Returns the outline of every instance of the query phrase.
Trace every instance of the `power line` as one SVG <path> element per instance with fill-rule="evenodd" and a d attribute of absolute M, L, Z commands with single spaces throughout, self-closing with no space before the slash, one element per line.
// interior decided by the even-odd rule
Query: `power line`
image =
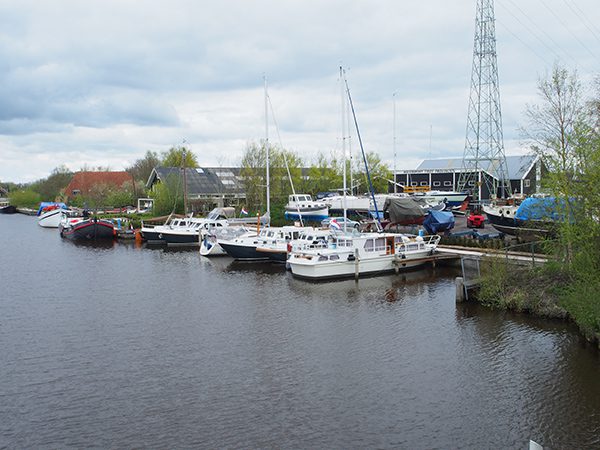
<path fill-rule="evenodd" d="M 546 65 L 551 67 L 552 63 L 548 62 L 544 57 L 533 48 L 524 41 L 516 34 L 509 29 L 505 24 L 497 19 L 497 23 L 501 26 L 524 46 L 527 48 L 541 60 Z"/>
<path fill-rule="evenodd" d="M 554 48 L 553 48 L 546 43 L 546 40 L 550 41 L 552 45 L 573 60 L 573 62 L 577 63 L 573 56 L 563 50 L 557 42 L 547 33 L 532 20 L 530 16 L 523 11 L 520 7 L 511 0 L 505 0 L 512 4 L 514 8 L 518 10 L 522 16 L 528 20 L 531 26 L 528 26 L 520 20 L 518 16 L 511 11 L 507 6 L 499 2 L 500 6 L 504 7 L 507 12 L 518 22 L 536 39 L 551 53 L 558 59 L 562 59 L 560 54 L 557 53 Z M 534 32 L 531 27 L 533 27 L 543 34 L 546 39 L 545 40 Z"/>
<path fill-rule="evenodd" d="M 589 54 L 595 59 L 598 60 L 597 56 L 576 36 L 560 17 L 560 16 L 555 13 L 544 0 L 540 0 L 540 1 L 545 8 L 558 20 L 574 39 L 576 39 L 582 47 L 586 49 Z"/>
<path fill-rule="evenodd" d="M 563 0 L 571 10 L 579 19 L 595 38 L 600 42 L 600 34 L 596 33 L 596 31 L 592 28 L 593 26 L 587 19 L 584 13 L 574 2 L 572 6 L 567 0 Z M 576 8 L 579 12 L 579 13 L 574 9 Z M 587 24 L 591 24 L 591 26 L 589 25 Z"/>

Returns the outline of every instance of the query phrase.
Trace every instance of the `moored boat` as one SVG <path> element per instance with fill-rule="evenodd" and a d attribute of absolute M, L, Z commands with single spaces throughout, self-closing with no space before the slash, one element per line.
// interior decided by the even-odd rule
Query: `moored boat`
<path fill-rule="evenodd" d="M 95 218 L 82 219 L 78 218 L 72 219 L 66 218 L 59 226 L 60 236 L 64 238 L 80 241 L 93 241 L 114 239 L 116 235 L 113 223 L 107 220 Z"/>
<path fill-rule="evenodd" d="M 5 200 L 0 202 L 0 214 L 14 214 L 17 212 L 17 208 L 13 205 L 10 205 L 8 201 Z"/>
<path fill-rule="evenodd" d="M 404 270 L 426 264 L 426 257 L 434 253 L 441 238 L 436 235 L 423 237 L 419 236 L 389 233 L 363 233 L 357 234 L 331 233 L 326 243 L 306 249 L 300 248 L 292 251 L 288 259 L 288 264 L 294 276 L 314 280 L 362 276 Z"/>
<path fill-rule="evenodd" d="M 45 228 L 58 228 L 60 224 L 64 219 L 66 217 L 70 216 L 68 212 L 67 207 L 64 203 L 42 202 L 37 212 L 38 220 L 38 225 Z"/>
<path fill-rule="evenodd" d="M 228 240 L 218 240 L 220 245 L 227 254 L 237 260 L 246 261 L 252 261 L 269 260 L 272 252 L 267 249 L 268 246 L 277 244 L 287 251 L 287 243 L 293 239 L 293 236 L 298 237 L 299 233 L 307 228 L 305 227 L 286 226 L 282 227 L 268 227 L 261 229 L 258 235 L 250 236 L 243 236 Z M 264 250 L 258 251 L 258 246 Z"/>

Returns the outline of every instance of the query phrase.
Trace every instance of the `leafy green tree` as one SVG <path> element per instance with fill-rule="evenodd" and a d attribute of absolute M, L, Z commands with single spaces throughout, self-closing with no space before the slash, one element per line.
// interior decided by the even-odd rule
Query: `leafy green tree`
<path fill-rule="evenodd" d="M 575 72 L 570 73 L 566 68 L 556 65 L 548 78 L 538 80 L 538 91 L 541 103 L 527 106 L 526 112 L 527 124 L 522 130 L 524 137 L 529 141 L 531 148 L 540 158 L 548 169 L 543 186 L 559 200 L 558 206 L 563 208 L 562 216 L 571 218 L 580 211 L 574 209 L 574 203 L 572 199 L 576 198 L 582 181 L 585 177 L 583 170 L 589 157 L 589 151 L 583 151 L 582 143 L 589 140 L 585 136 L 590 128 L 581 93 L 581 84 Z M 578 238 L 577 221 L 567 220 L 562 223 L 561 234 L 565 259 L 568 263 L 572 262 L 574 254 L 574 241 Z"/>
<path fill-rule="evenodd" d="M 329 191 L 342 188 L 342 177 L 340 168 L 337 161 L 334 157 L 328 159 L 323 153 L 319 153 L 314 162 L 308 169 L 308 179 L 306 185 L 308 192 L 314 194 L 321 192 Z"/>
<path fill-rule="evenodd" d="M 251 143 L 247 145 L 242 158 L 240 174 L 246 195 L 247 208 L 256 211 L 266 211 L 266 151 L 264 145 L 259 145 Z"/>
<path fill-rule="evenodd" d="M 61 166 L 56 167 L 48 178 L 37 181 L 31 185 L 31 189 L 39 193 L 44 200 L 49 201 L 53 201 L 57 200 L 71 180 L 74 174 L 64 165 Z"/>
<path fill-rule="evenodd" d="M 176 213 L 183 214 L 184 210 L 184 203 L 182 185 L 181 187 L 182 181 L 177 175 L 172 174 L 160 183 L 157 183 L 153 186 L 149 196 L 154 199 L 154 203 L 153 210 L 154 214 L 159 216 L 163 215 L 167 215 L 171 213 Z"/>
<path fill-rule="evenodd" d="M 161 159 L 157 152 L 147 151 L 144 157 L 135 161 L 131 166 L 125 170 L 130 173 L 137 182 L 146 183 L 153 169 L 158 166 L 162 163 Z"/>
<path fill-rule="evenodd" d="M 392 173 L 387 164 L 383 163 L 377 153 L 373 152 L 366 152 L 366 158 L 373 187 L 376 193 L 387 193 L 390 180 L 393 178 Z M 369 185 L 362 157 L 356 163 L 353 175 L 355 185 L 358 185 L 358 193 L 369 193 Z"/>
<path fill-rule="evenodd" d="M 182 167 L 182 163 L 184 160 L 184 154 L 185 156 L 185 167 L 194 168 L 199 166 L 197 159 L 194 153 L 184 146 L 177 147 L 172 147 L 167 151 L 162 153 L 162 158 L 161 165 L 168 167 Z"/>

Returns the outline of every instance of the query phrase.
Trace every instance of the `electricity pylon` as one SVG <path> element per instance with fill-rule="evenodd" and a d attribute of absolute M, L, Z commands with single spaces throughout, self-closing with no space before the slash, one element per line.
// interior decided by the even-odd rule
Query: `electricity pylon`
<path fill-rule="evenodd" d="M 476 22 L 470 94 L 469 98 L 466 139 L 461 172 L 458 184 L 458 190 L 469 190 L 475 200 L 481 200 L 482 188 L 485 184 L 492 198 L 497 196 L 505 197 L 511 194 L 507 165 L 504 151 L 498 77 L 495 32 L 495 21 L 493 0 L 477 0 Z M 480 171 L 487 171 L 492 176 L 487 176 Z"/>

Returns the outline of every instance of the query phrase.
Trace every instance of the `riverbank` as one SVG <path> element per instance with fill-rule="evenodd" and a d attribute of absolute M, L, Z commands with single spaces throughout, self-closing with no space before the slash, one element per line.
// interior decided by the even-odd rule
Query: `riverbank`
<path fill-rule="evenodd" d="M 596 295 L 600 287 L 597 282 L 586 282 L 577 279 L 553 262 L 537 267 L 524 267 L 519 265 L 507 264 L 501 261 L 490 261 L 482 266 L 482 274 L 480 287 L 474 299 L 484 305 L 494 308 L 528 313 L 540 317 L 572 321 L 576 324 L 584 338 L 600 350 L 600 298 Z"/>

